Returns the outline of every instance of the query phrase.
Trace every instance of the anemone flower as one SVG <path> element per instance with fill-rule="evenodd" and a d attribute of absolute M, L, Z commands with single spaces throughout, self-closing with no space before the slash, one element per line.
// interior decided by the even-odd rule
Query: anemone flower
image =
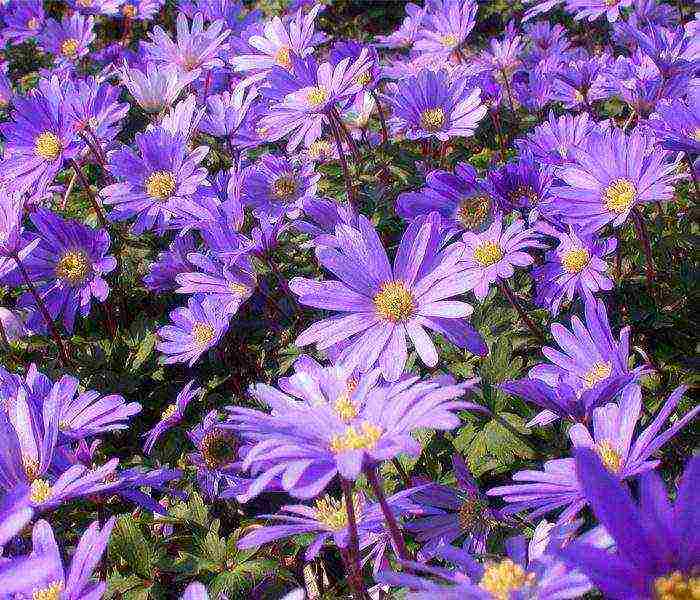
<path fill-rule="evenodd" d="M 123 84 L 131 94 L 142 109 L 148 113 L 158 113 L 172 106 L 183 90 L 196 79 L 196 72 L 182 72 L 176 65 L 165 65 L 148 62 L 145 66 L 145 70 L 140 67 L 129 68 L 125 65 L 119 72 L 120 77 Z"/>
<path fill-rule="evenodd" d="M 157 423 L 150 430 L 143 434 L 145 438 L 144 447 L 144 451 L 147 455 L 151 453 L 156 442 L 163 434 L 181 421 L 184 417 L 185 410 L 190 401 L 202 392 L 202 388 L 192 388 L 195 384 L 195 380 L 191 380 L 179 391 L 173 404 L 169 404 L 162 413 Z"/>

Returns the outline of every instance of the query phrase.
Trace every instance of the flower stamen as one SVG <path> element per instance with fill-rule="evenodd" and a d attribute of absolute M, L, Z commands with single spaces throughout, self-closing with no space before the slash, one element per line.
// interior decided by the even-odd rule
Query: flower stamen
<path fill-rule="evenodd" d="M 479 584 L 480 587 L 491 593 L 496 600 L 509 600 L 511 592 L 520 590 L 527 585 L 531 584 L 535 578 L 535 574 L 526 572 L 522 567 L 514 562 L 507 558 L 499 562 L 490 564 L 486 566 L 482 577 Z"/>
<path fill-rule="evenodd" d="M 62 146 L 60 139 L 53 133 L 49 131 L 45 131 L 35 138 L 35 153 L 39 156 L 50 161 L 57 159 L 61 152 Z"/>
<path fill-rule="evenodd" d="M 429 132 L 435 132 L 441 130 L 445 124 L 446 118 L 444 110 L 440 107 L 430 109 L 426 109 L 421 115 L 421 124 L 424 129 Z"/>
<path fill-rule="evenodd" d="M 607 187 L 603 193 L 602 198 L 604 204 L 609 211 L 620 214 L 628 210 L 635 200 L 636 189 L 633 183 L 626 179 L 621 178 L 614 181 Z"/>
<path fill-rule="evenodd" d="M 590 252 L 586 249 L 581 247 L 568 250 L 562 258 L 562 265 L 565 271 L 572 274 L 581 272 L 588 264 L 590 260 Z"/>
<path fill-rule="evenodd" d="M 490 240 L 486 240 L 477 246 L 474 250 L 474 260 L 482 266 L 487 267 L 495 264 L 503 258 L 503 252 L 500 246 L 496 243 Z"/>
<path fill-rule="evenodd" d="M 368 449 L 373 449 L 383 433 L 381 428 L 367 421 L 363 421 L 360 426 L 359 431 L 352 425 L 347 427 L 343 434 L 333 436 L 330 443 L 330 448 L 334 453 L 338 453 L 351 450 Z"/>
<path fill-rule="evenodd" d="M 149 175 L 145 182 L 144 186 L 147 193 L 150 197 L 160 201 L 165 201 L 173 195 L 176 187 L 176 181 L 174 176 L 171 172 L 163 170 L 164 171 L 156 171 Z"/>
<path fill-rule="evenodd" d="M 411 293 L 402 282 L 386 282 L 381 288 L 379 292 L 373 300 L 377 313 L 386 320 L 394 323 L 404 321 L 410 318 L 413 314 L 416 308 L 414 299 Z"/>

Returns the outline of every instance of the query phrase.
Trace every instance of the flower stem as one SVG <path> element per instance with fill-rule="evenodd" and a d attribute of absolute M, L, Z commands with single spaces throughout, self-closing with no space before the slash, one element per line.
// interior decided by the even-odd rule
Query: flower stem
<path fill-rule="evenodd" d="M 75 159 L 71 159 L 70 162 L 82 186 L 85 191 L 96 214 L 101 227 L 108 230 L 108 223 L 103 209 L 92 192 L 88 181 L 81 167 Z"/>
<path fill-rule="evenodd" d="M 503 134 L 499 117 L 497 111 L 488 110 L 494 127 L 496 131 L 499 142 L 501 158 L 502 162 L 506 163 L 506 153 L 505 140 Z"/>
<path fill-rule="evenodd" d="M 336 108 L 333 108 L 331 112 L 333 117 L 335 120 L 338 127 L 338 131 L 342 132 L 352 152 L 354 162 L 359 168 L 360 162 L 360 155 L 356 144 L 350 132 L 346 126 Z"/>
<path fill-rule="evenodd" d="M 367 466 L 364 470 L 366 476 L 380 505 L 393 542 L 399 558 L 403 560 L 411 560 L 402 534 L 397 523 L 396 519 L 389 506 L 377 475 L 376 467 L 372 466 Z"/>
<path fill-rule="evenodd" d="M 694 169 L 692 161 L 688 153 L 685 153 L 685 159 L 689 168 L 691 177 L 694 187 L 696 199 L 695 198 L 696 203 L 700 204 L 700 183 Z"/>
<path fill-rule="evenodd" d="M 510 107 L 512 112 L 515 113 L 515 108 L 513 99 L 507 73 L 506 73 L 505 69 L 500 69 L 501 75 L 502 75 L 508 98 Z"/>
<path fill-rule="evenodd" d="M 375 90 L 371 90 L 370 93 L 376 104 L 382 132 L 382 145 L 386 144 L 389 138 L 387 126 L 384 113 L 382 108 L 378 97 Z"/>
<path fill-rule="evenodd" d="M 408 488 L 411 486 L 411 481 L 409 476 L 403 466 L 395 456 L 392 460 L 392 463 L 403 481 L 405 487 Z"/>
<path fill-rule="evenodd" d="M 329 122 L 334 139 L 337 148 L 345 183 L 347 197 L 349 202 L 354 209 L 355 207 L 355 200 L 354 189 L 350 178 L 350 174 L 340 138 L 340 135 L 336 124 L 332 116 L 329 116 Z"/>
<path fill-rule="evenodd" d="M 507 298 L 511 305 L 516 311 L 525 325 L 529 328 L 532 333 L 540 342 L 544 343 L 545 339 L 543 334 L 541 331 L 530 318 L 519 303 L 517 299 L 505 280 L 501 280 L 499 284 L 500 289 Z"/>
<path fill-rule="evenodd" d="M 655 273 L 652 253 L 649 238 L 644 219 L 637 209 L 633 209 L 632 213 L 634 220 L 638 236 L 641 241 L 646 261 L 646 281 L 649 294 L 653 296 L 653 286 L 655 278 Z"/>
<path fill-rule="evenodd" d="M 355 596 L 356 600 L 364 600 L 366 593 L 359 559 L 360 555 L 359 545 L 359 541 L 355 511 L 352 494 L 352 487 L 351 482 L 341 477 L 341 484 L 347 513 L 349 536 L 349 546 L 347 553 L 348 580 Z"/>
<path fill-rule="evenodd" d="M 47 325 L 47 327 L 58 348 L 60 359 L 64 367 L 68 367 L 72 364 L 62 339 L 48 310 L 20 259 L 18 255 L 14 255 L 13 257 L 23 278 L 31 293 Z"/>

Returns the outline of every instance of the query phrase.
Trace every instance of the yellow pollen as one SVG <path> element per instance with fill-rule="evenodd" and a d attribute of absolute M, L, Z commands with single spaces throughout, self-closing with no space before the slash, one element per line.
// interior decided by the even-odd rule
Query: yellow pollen
<path fill-rule="evenodd" d="M 307 94 L 307 101 L 313 106 L 317 106 L 322 104 L 326 102 L 330 95 L 328 91 L 324 88 L 319 86 L 311 88 Z"/>
<path fill-rule="evenodd" d="M 402 282 L 386 282 L 381 288 L 378 294 L 374 297 L 373 302 L 377 312 L 381 317 L 389 321 L 394 322 L 404 321 L 412 316 L 416 308 L 414 299 L 411 293 Z"/>
<path fill-rule="evenodd" d="M 458 518 L 460 529 L 464 532 L 468 532 L 478 524 L 488 520 L 488 507 L 487 503 L 476 495 L 470 495 L 462 504 L 458 510 Z"/>
<path fill-rule="evenodd" d="M 196 344 L 201 347 L 208 346 L 215 337 L 215 331 L 213 327 L 207 323 L 195 322 L 192 327 L 191 334 Z"/>
<path fill-rule="evenodd" d="M 421 125 L 426 131 L 433 132 L 439 131 L 444 126 L 446 118 L 443 109 L 439 107 L 425 110 L 421 115 Z"/>
<path fill-rule="evenodd" d="M 121 9 L 122 15 L 127 18 L 131 18 L 131 19 L 135 18 L 137 14 L 137 10 L 135 5 L 131 4 L 125 4 Z"/>
<path fill-rule="evenodd" d="M 176 413 L 177 409 L 177 408 L 176 404 L 169 404 L 162 413 L 161 416 L 161 420 L 165 420 L 169 419 Z"/>
<path fill-rule="evenodd" d="M 343 421 L 348 422 L 355 418 L 358 414 L 358 408 L 350 397 L 351 391 L 347 388 L 335 401 L 334 406 L 334 410 Z"/>
<path fill-rule="evenodd" d="M 92 7 L 94 3 L 94 0 L 77 0 L 77 4 L 82 7 L 87 8 Z"/>
<path fill-rule="evenodd" d="M 575 248 L 566 252 L 562 259 L 562 265 L 565 271 L 569 273 L 580 273 L 588 264 L 590 260 L 590 254 L 588 250 L 584 248 Z"/>
<path fill-rule="evenodd" d="M 371 82 L 372 78 L 371 73 L 368 71 L 361 74 L 356 78 L 356 82 L 360 85 L 364 87 L 368 85 Z"/>
<path fill-rule="evenodd" d="M 604 0 L 605 5 L 608 7 L 612 7 L 617 5 L 619 1 L 620 0 Z"/>
<path fill-rule="evenodd" d="M 68 38 L 61 43 L 60 48 L 60 52 L 64 57 L 71 58 L 75 57 L 79 44 L 78 40 L 74 38 Z"/>
<path fill-rule="evenodd" d="M 487 565 L 479 584 L 480 587 L 491 593 L 496 600 L 509 600 L 511 592 L 520 590 L 524 587 L 531 584 L 535 577 L 535 573 L 527 573 L 522 567 L 515 563 L 510 559 L 505 559 L 499 562 Z"/>
<path fill-rule="evenodd" d="M 342 501 L 333 498 L 327 495 L 316 501 L 314 505 L 314 511 L 316 520 L 326 525 L 333 531 L 340 531 L 346 528 L 348 524 L 346 507 Z M 356 518 L 361 514 L 364 503 L 361 497 L 357 494 L 353 494 L 353 502 Z"/>
<path fill-rule="evenodd" d="M 615 213 L 623 213 L 631 206 L 635 199 L 636 189 L 633 183 L 626 179 L 617 179 L 608 186 L 603 193 L 602 198 L 603 202 L 608 210 Z"/>
<path fill-rule="evenodd" d="M 35 153 L 39 156 L 47 160 L 52 161 L 56 159 L 61 154 L 62 147 L 60 139 L 53 133 L 48 131 L 45 131 L 35 138 Z"/>
<path fill-rule="evenodd" d="M 685 576 L 679 571 L 675 571 L 668 575 L 659 577 L 654 582 L 654 600 L 700 600 L 700 577 Z"/>
<path fill-rule="evenodd" d="M 91 263 L 86 253 L 81 250 L 72 250 L 65 253 L 59 260 L 56 265 L 55 270 L 56 277 L 61 279 L 72 285 L 81 284 L 91 272 Z"/>
<path fill-rule="evenodd" d="M 483 242 L 474 249 L 474 260 L 483 266 L 487 267 L 497 263 L 503 258 L 503 252 L 500 246 L 492 241 L 488 240 Z"/>
<path fill-rule="evenodd" d="M 283 175 L 274 181 L 271 186 L 273 194 L 278 198 L 282 200 L 289 199 L 296 194 L 298 187 L 297 179 L 292 175 Z"/>
<path fill-rule="evenodd" d="M 241 284 L 234 282 L 229 282 L 228 287 L 229 291 L 236 295 L 245 296 L 250 290 L 245 286 Z"/>
<path fill-rule="evenodd" d="M 32 595 L 32 600 L 59 600 L 61 592 L 63 588 L 63 582 L 59 581 L 56 581 L 51 583 L 48 587 L 35 590 Z"/>
<path fill-rule="evenodd" d="M 40 504 L 45 502 L 51 498 L 53 493 L 50 485 L 45 479 L 38 478 L 31 482 L 29 499 L 35 504 Z"/>
<path fill-rule="evenodd" d="M 290 48 L 286 47 L 282 47 L 275 53 L 275 63 L 279 66 L 290 69 L 292 65 L 290 57 Z"/>
<path fill-rule="evenodd" d="M 22 456 L 23 467 L 28 479 L 32 481 L 37 477 L 39 470 L 39 462 L 33 459 L 26 456 Z"/>
<path fill-rule="evenodd" d="M 234 461 L 237 453 L 237 445 L 234 437 L 226 431 L 221 429 L 216 429 L 206 434 L 200 443 L 200 450 L 206 466 L 210 469 L 215 469 L 220 468 Z"/>
<path fill-rule="evenodd" d="M 39 20 L 35 17 L 31 17 L 27 22 L 27 28 L 31 30 L 35 30 L 38 29 L 39 25 Z"/>
<path fill-rule="evenodd" d="M 333 149 L 331 143 L 326 140 L 320 139 L 313 142 L 309 147 L 307 151 L 310 157 L 317 159 L 324 159 L 328 158 L 332 155 Z"/>
<path fill-rule="evenodd" d="M 457 37 L 455 35 L 449 34 L 442 37 L 441 40 L 442 45 L 446 47 L 447 48 L 451 48 L 457 45 L 458 41 Z"/>
<path fill-rule="evenodd" d="M 599 361 L 594 363 L 590 369 L 583 375 L 584 385 L 585 389 L 591 389 L 597 384 L 609 378 L 612 372 L 612 366 L 611 362 L 601 362 Z"/>
<path fill-rule="evenodd" d="M 351 450 L 368 449 L 373 449 L 383 432 L 381 428 L 364 420 L 360 426 L 360 431 L 356 430 L 354 426 L 348 426 L 343 435 L 336 435 L 331 439 L 330 448 L 334 453 L 338 453 Z"/>
<path fill-rule="evenodd" d="M 161 201 L 165 201 L 174 193 L 176 186 L 176 181 L 174 175 L 168 171 L 154 171 L 146 180 L 144 186 L 148 195 L 153 198 Z"/>
<path fill-rule="evenodd" d="M 463 199 L 457 210 L 456 219 L 463 227 L 470 230 L 478 228 L 483 225 L 491 211 L 491 200 L 489 196 L 484 195 Z"/>
<path fill-rule="evenodd" d="M 597 444 L 596 447 L 597 452 L 607 470 L 612 473 L 618 473 L 622 465 L 622 457 L 609 440 L 604 440 Z"/>

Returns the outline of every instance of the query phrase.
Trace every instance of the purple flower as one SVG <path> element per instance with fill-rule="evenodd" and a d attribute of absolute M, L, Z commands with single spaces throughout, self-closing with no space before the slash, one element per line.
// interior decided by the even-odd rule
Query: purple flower
<path fill-rule="evenodd" d="M 165 3 L 165 0 L 126 0 L 121 7 L 121 13 L 125 19 L 136 20 L 148 20 L 154 17 Z"/>
<path fill-rule="evenodd" d="M 577 453 L 577 469 L 587 497 L 596 516 L 615 541 L 617 551 L 610 553 L 580 540 L 561 550 L 561 556 L 569 564 L 579 569 L 610 599 L 648 598 L 673 599 L 691 598 L 697 594 L 700 584 L 696 570 L 700 560 L 700 551 L 697 540 L 698 512 L 700 485 L 700 457 L 691 458 L 680 483 L 674 505 L 670 505 L 662 479 L 654 472 L 645 473 L 640 482 L 640 503 L 636 504 L 627 490 L 605 467 L 593 452 L 581 450 Z"/>
<path fill-rule="evenodd" d="M 110 155 L 108 169 L 117 179 L 124 180 L 106 187 L 102 190 L 105 203 L 115 206 L 109 215 L 112 220 L 122 220 L 137 217 L 132 226 L 133 233 L 140 233 L 154 228 L 162 234 L 174 218 L 173 207 L 193 194 L 206 177 L 207 170 L 199 166 L 208 152 L 208 147 L 202 145 L 190 151 L 184 135 L 172 133 L 159 126 L 135 135 L 138 154 L 125 145 Z"/>
<path fill-rule="evenodd" d="M 188 308 L 178 308 L 170 312 L 170 318 L 173 324 L 162 327 L 158 331 L 159 341 L 156 348 L 165 354 L 163 360 L 166 365 L 185 361 L 190 367 L 200 358 L 203 353 L 216 345 L 229 328 L 229 316 L 224 313 L 219 306 L 208 299 L 195 296 L 188 300 Z"/>
<path fill-rule="evenodd" d="M 285 214 L 293 218 L 299 216 L 304 200 L 315 195 L 317 189 L 316 185 L 321 176 L 315 173 L 313 165 L 309 163 L 294 164 L 285 157 L 266 154 L 243 171 L 243 178 L 241 199 L 245 205 L 253 207 L 256 213 L 264 215 L 274 220 L 282 218 Z"/>
<path fill-rule="evenodd" d="M 41 196 L 63 166 L 65 161 L 74 157 L 78 154 L 82 146 L 76 135 L 73 120 L 67 115 L 61 81 L 55 77 L 50 80 L 41 80 L 37 89 L 33 90 L 25 97 L 16 97 L 10 121 L 0 125 L 0 129 L 5 139 L 4 158 L 0 164 L 0 178 L 7 187 L 20 193 L 32 190 L 36 196 Z"/>
<path fill-rule="evenodd" d="M 357 228 L 357 214 L 349 204 L 340 203 L 336 200 L 331 198 L 307 197 L 303 203 L 303 215 L 300 220 L 296 220 L 293 224 L 296 229 L 313 237 L 312 245 L 336 247 L 338 243 L 335 237 L 335 230 L 336 226 L 343 224 L 353 228 Z"/>
<path fill-rule="evenodd" d="M 565 114 L 557 118 L 550 110 L 548 120 L 539 125 L 523 139 L 516 140 L 516 144 L 521 151 L 529 153 L 535 161 L 550 165 L 560 166 L 573 160 L 573 150 L 586 145 L 588 137 L 595 126 L 587 112 L 576 115 Z"/>
<path fill-rule="evenodd" d="M 121 6 L 124 2 L 124 0 L 98 0 L 96 3 L 95 0 L 66 0 L 72 10 L 85 14 L 114 16 L 118 14 Z"/>
<path fill-rule="evenodd" d="M 245 439 L 254 443 L 243 462 L 243 467 L 263 482 L 280 475 L 283 488 L 295 497 L 306 498 L 317 496 L 338 473 L 347 480 L 356 480 L 362 469 L 404 453 L 419 455 L 422 446 L 411 437 L 411 433 L 422 427 L 449 430 L 460 424 L 454 411 L 481 408 L 458 399 L 474 385 L 474 380 L 458 384 L 446 376 L 424 381 L 408 376 L 393 384 L 378 384 L 379 373 L 377 369 L 356 380 L 352 368 L 340 365 L 319 369 L 305 361 L 297 364 L 297 372 L 290 378 L 279 382 L 280 390 L 264 384 L 257 384 L 250 390 L 254 397 L 273 411 L 271 415 L 249 408 L 229 407 L 230 418 L 227 426 L 232 427 Z"/>
<path fill-rule="evenodd" d="M 218 55 L 229 47 L 225 42 L 231 31 L 224 28 L 224 22 L 219 20 L 206 27 L 201 13 L 196 14 L 190 26 L 184 13 L 180 12 L 177 18 L 177 35 L 175 43 L 170 37 L 160 26 L 156 26 L 150 34 L 150 42 L 143 44 L 149 60 L 166 65 L 175 64 L 183 73 L 195 72 L 199 74 L 202 69 L 209 70 L 218 67 L 223 67 L 224 63 Z"/>
<path fill-rule="evenodd" d="M 19 44 L 31 38 L 37 37 L 44 27 L 45 17 L 42 0 L 11 0 L 7 5 L 2 15 L 3 27 L 1 35 L 4 43 L 9 42 L 13 44 Z"/>
<path fill-rule="evenodd" d="M 455 168 L 455 173 L 437 170 L 428 173 L 425 187 L 416 192 L 401 193 L 397 199 L 396 208 L 397 214 L 410 222 L 417 217 L 436 211 L 442 218 L 442 226 L 445 236 L 449 238 L 466 230 L 481 231 L 489 225 L 500 211 L 494 200 L 493 195 L 487 182 L 479 181 L 475 170 L 467 163 L 458 163 Z"/>
<path fill-rule="evenodd" d="M 600 239 L 591 234 L 578 234 L 570 227 L 568 233 L 552 231 L 552 234 L 560 240 L 557 248 L 546 253 L 544 264 L 533 269 L 532 274 L 537 284 L 537 303 L 548 307 L 553 316 L 557 314 L 565 298 L 570 303 L 578 295 L 587 302 L 592 301 L 595 293 L 612 290 L 615 284 L 607 273 L 609 265 L 603 259 L 614 252 L 618 242 L 612 238 Z"/>
<path fill-rule="evenodd" d="M 459 52 L 475 24 L 478 7 L 476 2 L 472 0 L 431 0 L 427 14 L 422 20 L 422 26 L 418 33 L 418 38 L 414 45 L 414 49 L 419 52 L 442 55 L 446 58 L 455 51 Z"/>
<path fill-rule="evenodd" d="M 3 197 L 0 203 L 0 276 L 4 276 L 14 270 L 17 266 L 16 260 L 12 257 L 17 256 L 22 262 L 36 247 L 40 241 L 39 237 L 24 234 L 24 229 L 22 225 L 24 213 L 23 198 L 19 195 L 14 195 L 2 189 Z"/>
<path fill-rule="evenodd" d="M 75 13 L 70 16 L 65 16 L 60 23 L 52 19 L 48 19 L 44 29 L 39 39 L 39 43 L 45 51 L 52 54 L 56 57 L 59 66 L 74 66 L 77 61 L 88 54 L 90 45 L 95 39 L 95 34 L 93 30 L 94 20 L 92 16 L 85 17 L 79 13 Z"/>
<path fill-rule="evenodd" d="M 206 587 L 202 584 L 198 582 L 194 582 L 189 584 L 180 598 L 180 600 L 209 600 L 209 596 Z"/>
<path fill-rule="evenodd" d="M 480 90 L 469 87 L 467 78 L 452 79 L 443 71 L 435 72 L 425 70 L 415 77 L 409 77 L 398 82 L 396 94 L 386 98 L 393 110 L 393 116 L 390 121 L 393 131 L 402 133 L 406 138 L 414 140 L 434 137 L 445 142 L 454 136 L 467 137 L 473 134 L 479 122 L 486 114 L 487 110 L 480 100 Z"/>
<path fill-rule="evenodd" d="M 119 72 L 122 82 L 132 95 L 141 108 L 148 113 L 158 113 L 173 105 L 175 101 L 184 89 L 196 79 L 196 72 L 183 72 L 174 65 L 164 65 L 150 62 L 145 66 L 145 71 L 138 67 L 130 68 L 126 66 Z"/>
<path fill-rule="evenodd" d="M 167 431 L 176 425 L 183 419 L 185 410 L 190 401 L 202 392 L 202 388 L 192 388 L 195 384 L 195 380 L 191 380 L 178 392 L 175 403 L 168 405 L 162 413 L 158 422 L 150 430 L 143 434 L 146 439 L 144 445 L 144 453 L 150 454 L 157 440 Z"/>
<path fill-rule="evenodd" d="M 316 255 L 322 265 L 340 280 L 322 281 L 294 277 L 289 286 L 299 297 L 300 304 L 347 314 L 326 318 L 312 325 L 297 338 L 296 344 L 300 346 L 315 344 L 322 351 L 341 341 L 351 340 L 343 354 L 364 372 L 378 364 L 387 380 L 396 381 L 402 373 L 407 359 L 406 335 L 410 338 L 421 360 L 429 367 L 436 366 L 438 359 L 437 351 L 425 328 L 431 329 L 446 336 L 453 343 L 481 355 L 487 352 L 484 342 L 465 320 L 473 310 L 469 304 L 452 299 L 468 290 L 469 280 L 455 270 L 461 249 L 455 244 L 441 251 L 440 218 L 434 213 L 426 217 L 419 217 L 408 227 L 402 238 L 392 268 L 377 233 L 368 220 L 360 215 L 357 230 L 343 224 L 336 227 L 337 248 L 317 248 Z"/>
<path fill-rule="evenodd" d="M 451 544 L 455 539 L 464 537 L 463 548 L 473 554 L 485 554 L 487 549 L 486 543 L 491 530 L 501 518 L 499 512 L 490 508 L 487 499 L 472 476 L 460 455 L 453 455 L 452 462 L 457 482 L 457 487 L 438 484 L 423 486 L 410 497 L 420 508 L 421 517 L 412 521 L 406 525 L 407 530 L 415 535 L 417 541 L 423 544 L 417 558 L 422 562 L 429 560 L 435 556 L 440 547 Z"/>
<path fill-rule="evenodd" d="M 608 98 L 609 93 L 605 90 L 604 81 L 604 69 L 609 66 L 611 58 L 606 52 L 598 56 L 589 57 L 585 56 L 578 60 L 569 61 L 556 73 L 556 77 L 553 83 L 553 100 L 562 102 L 567 109 L 573 109 L 590 108 L 592 101 Z"/>
<path fill-rule="evenodd" d="M 410 2 L 405 5 L 405 11 L 407 16 L 403 19 L 401 26 L 395 31 L 388 35 L 376 35 L 377 46 L 391 48 L 400 48 L 412 46 L 418 37 L 423 21 L 426 15 L 426 10 L 418 5 Z"/>
<path fill-rule="evenodd" d="M 256 90 L 239 85 L 232 93 L 223 92 L 219 95 L 215 95 L 207 97 L 207 112 L 200 122 L 199 129 L 213 136 L 226 138 L 232 146 L 242 148 L 254 147 L 259 144 L 255 130 L 254 122 L 259 115 L 255 109 L 258 98 Z"/>
<path fill-rule="evenodd" d="M 569 431 L 569 436 L 575 448 L 588 448 L 596 452 L 610 473 L 621 481 L 656 468 L 660 461 L 650 459 L 662 447 L 685 425 L 700 412 L 700 407 L 691 410 L 662 433 L 662 427 L 676 407 L 687 387 L 682 385 L 674 390 L 652 422 L 635 437 L 634 433 L 641 414 L 641 395 L 623 396 L 619 405 L 612 403 L 594 409 L 592 420 L 593 433 L 583 424 L 577 423 Z M 576 472 L 576 461 L 572 458 L 550 460 L 544 464 L 544 472 L 530 470 L 517 472 L 513 476 L 515 484 L 493 488 L 486 493 L 492 496 L 501 496 L 509 505 L 503 510 L 508 514 L 529 510 L 529 518 L 533 519 L 558 509 L 565 508 L 559 517 L 560 524 L 572 518 L 586 505 L 586 491 Z"/>
<path fill-rule="evenodd" d="M 519 219 L 511 223 L 504 231 L 501 217 L 497 217 L 491 226 L 482 233 L 465 232 L 462 237 L 462 243 L 458 244 L 460 252 L 458 267 L 461 271 L 460 277 L 467 290 L 472 290 L 477 298 L 483 302 L 488 294 L 491 284 L 513 277 L 515 271 L 514 267 L 527 267 L 533 263 L 534 259 L 526 250 L 530 248 L 546 247 L 538 241 L 539 237 L 534 230 L 525 228 L 525 223 Z"/>
<path fill-rule="evenodd" d="M 107 482 L 95 496 L 105 500 L 115 495 L 157 514 L 167 516 L 167 512 L 162 504 L 158 502 L 140 489 L 145 487 L 151 491 L 158 490 L 182 499 L 186 498 L 185 494 L 169 488 L 167 484 L 182 477 L 182 470 L 161 468 L 151 470 L 141 467 L 135 467 L 119 471 L 109 477 Z"/>
<path fill-rule="evenodd" d="M 694 87 L 689 90 L 687 101 L 678 100 L 662 102 L 657 105 L 656 117 L 651 119 L 650 123 L 663 147 L 669 150 L 695 155 L 700 154 L 700 88 Z"/>
<path fill-rule="evenodd" d="M 573 149 L 574 164 L 564 166 L 558 173 L 565 185 L 554 189 L 553 193 L 560 197 L 559 209 L 567 221 L 580 226 L 583 231 L 597 231 L 610 222 L 615 227 L 621 226 L 638 204 L 670 200 L 673 195 L 673 183 L 677 177 L 674 173 L 676 165 L 670 161 L 667 153 L 659 150 L 650 138 L 636 131 L 627 134 L 620 130 L 615 129 L 607 133 L 591 135 L 587 149 Z"/>
<path fill-rule="evenodd" d="M 104 276 L 116 268 L 116 260 L 109 254 L 110 238 L 106 230 L 95 230 L 77 221 L 63 219 L 51 211 L 44 209 L 39 209 L 31 215 L 31 220 L 39 234 L 40 242 L 30 255 L 22 261 L 23 265 L 30 277 L 37 285 L 39 293 L 53 318 L 61 318 L 67 330 L 72 332 L 77 311 L 85 318 L 90 312 L 93 298 L 101 302 L 105 301 L 110 291 Z M 33 328 L 43 331 L 47 325 L 38 310 L 30 319 Z M 20 298 L 20 306 L 36 308 L 33 295 L 27 292 Z M 14 283 L 21 284 L 23 280 L 14 273 Z"/>
<path fill-rule="evenodd" d="M 115 521 L 113 516 L 101 529 L 98 521 L 93 522 L 82 535 L 73 554 L 68 569 L 64 567 L 60 551 L 50 524 L 43 520 L 38 521 L 34 526 L 32 532 L 32 552 L 28 555 L 12 558 L 5 558 L 0 564 L 0 579 L 3 584 L 3 596 L 15 598 L 32 598 L 37 599 L 70 598 L 86 600 L 100 598 L 106 591 L 106 582 L 92 580 L 93 572 L 101 560 L 108 543 Z"/>
<path fill-rule="evenodd" d="M 144 284 L 151 292 L 164 292 L 174 290 L 176 286 L 176 276 L 180 273 L 191 272 L 192 266 L 187 259 L 188 254 L 195 250 L 195 239 L 191 233 L 187 233 L 170 242 L 168 249 L 159 253 L 156 261 L 149 266 L 149 272 L 144 278 Z"/>

